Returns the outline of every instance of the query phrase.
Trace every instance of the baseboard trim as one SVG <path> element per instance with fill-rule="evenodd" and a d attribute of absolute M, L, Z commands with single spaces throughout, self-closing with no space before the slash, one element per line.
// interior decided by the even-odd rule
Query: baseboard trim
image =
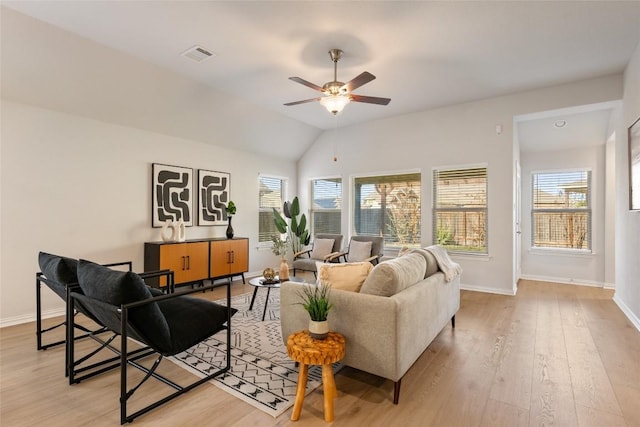
<path fill-rule="evenodd" d="M 527 280 L 549 282 L 562 284 L 584 286 L 603 288 L 607 287 L 608 284 L 601 282 L 577 279 L 557 277 L 546 276 L 530 275 L 521 275 L 521 279 Z"/>
<path fill-rule="evenodd" d="M 631 310 L 619 297 L 617 293 L 615 293 L 613 299 L 616 304 L 630 321 L 640 333 L 640 320 Z"/>
<path fill-rule="evenodd" d="M 0 328 L 22 324 L 31 322 L 35 322 L 36 318 L 35 312 L 29 314 L 21 315 L 8 318 L 4 319 L 0 319 Z M 44 311 L 42 313 L 42 319 L 46 319 L 54 317 L 65 316 L 65 311 L 64 307 L 59 309 L 55 309 Z"/>
<path fill-rule="evenodd" d="M 514 296 L 515 292 L 512 290 L 507 290 L 499 288 L 494 288 L 472 285 L 464 284 L 460 284 L 460 289 L 470 291 L 497 294 L 510 296 Z"/>

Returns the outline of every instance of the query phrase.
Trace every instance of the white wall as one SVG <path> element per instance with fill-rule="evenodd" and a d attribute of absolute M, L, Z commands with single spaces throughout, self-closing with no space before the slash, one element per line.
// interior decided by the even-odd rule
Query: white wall
<path fill-rule="evenodd" d="M 605 183 L 605 222 L 604 265 L 605 271 L 604 282 L 604 286 L 608 288 L 615 288 L 615 244 L 616 228 L 615 224 L 616 208 L 616 175 L 615 152 L 615 130 L 613 130 L 605 146 L 605 172 L 606 176 Z M 617 123 L 620 121 L 620 108 L 615 109 L 612 115 Z"/>
<path fill-rule="evenodd" d="M 321 132 L 317 129 L 190 79 L 177 73 L 84 38 L 1 6 L 0 21 L 2 99 L 16 102 L 149 131 L 230 148 L 261 153 L 268 157 L 276 151 L 280 157 L 295 162 L 306 148 Z M 215 59 L 201 64 L 187 64 L 205 70 L 216 65 Z"/>
<path fill-rule="evenodd" d="M 268 249 L 257 250 L 258 219 L 258 174 L 262 172 L 290 177 L 291 195 L 296 191 L 296 167 L 294 162 L 210 145 L 15 103 L 3 100 L 1 122 L 1 218 L 0 325 L 33 319 L 35 311 L 35 274 L 38 270 L 37 255 L 39 250 L 102 262 L 133 260 L 135 271 L 143 271 L 143 242 L 160 240 L 160 229 L 151 228 L 151 163 L 160 163 L 227 172 L 231 173 L 231 196 L 238 206 L 238 212 L 234 219 L 235 234 L 250 239 L 250 271 L 261 272 L 264 267 L 278 265 L 278 260 Z M 226 227 L 194 227 L 187 228 L 187 238 L 224 236 Z M 63 307 L 62 300 L 50 293 L 45 293 L 44 310 L 48 313 L 59 313 Z"/>
<path fill-rule="evenodd" d="M 628 143 L 628 136 L 627 129 L 640 115 L 640 45 L 639 45 L 625 71 L 624 76 L 623 117 L 622 123 L 616 131 L 616 265 L 616 290 L 614 299 L 620 307 L 640 331 L 640 212 L 629 212 Z"/>
<path fill-rule="evenodd" d="M 559 151 L 529 152 L 522 154 L 522 243 L 522 278 L 589 285 L 605 286 L 605 203 L 606 199 L 605 145 L 592 147 Z M 533 172 L 560 170 L 567 169 L 588 169 L 592 171 L 592 254 L 572 254 L 556 251 L 531 250 L 531 180 Z"/>
<path fill-rule="evenodd" d="M 372 122 L 324 133 L 305 154 L 298 163 L 299 193 L 304 206 L 309 207 L 309 178 L 337 175 L 343 177 L 344 207 L 350 206 L 351 198 L 349 180 L 352 174 L 372 173 L 418 169 L 422 170 L 423 188 L 422 219 L 422 245 L 431 244 L 431 206 L 432 168 L 439 166 L 487 163 L 489 170 L 489 257 L 455 257 L 463 266 L 462 282 L 466 288 L 509 294 L 513 294 L 513 225 L 514 163 L 517 156 L 514 152 L 513 117 L 522 114 L 620 99 L 622 95 L 622 77 L 615 75 L 470 103 L 441 108 Z M 343 215 L 343 234 L 349 235 L 349 215 Z M 495 124 L 503 125 L 503 134 L 496 135 Z M 332 162 L 335 153 L 339 161 Z"/>

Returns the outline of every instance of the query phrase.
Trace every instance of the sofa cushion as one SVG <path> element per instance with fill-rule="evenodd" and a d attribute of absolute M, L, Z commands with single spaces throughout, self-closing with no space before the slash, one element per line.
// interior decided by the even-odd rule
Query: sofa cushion
<path fill-rule="evenodd" d="M 333 289 L 339 289 L 348 291 L 359 292 L 362 285 L 374 266 L 369 262 L 345 263 L 338 264 L 336 263 L 325 263 L 317 262 L 318 279 L 318 283 L 322 283 L 330 285 Z"/>
<path fill-rule="evenodd" d="M 415 253 L 411 253 L 404 256 L 383 262 L 375 266 L 363 284 L 360 293 L 370 294 L 382 296 L 391 296 L 411 286 L 424 279 L 426 267 L 426 260 L 422 255 Z"/>
<path fill-rule="evenodd" d="M 408 246 L 403 246 L 398 252 L 397 257 L 401 257 L 401 256 L 409 254 L 412 250 L 414 248 L 406 247 Z"/>
<path fill-rule="evenodd" d="M 423 249 L 415 249 L 410 249 L 407 253 L 415 253 L 419 254 L 425 258 L 426 263 L 426 267 L 424 279 L 434 274 L 439 270 L 436 259 L 430 252 Z"/>
<path fill-rule="evenodd" d="M 40 252 L 38 258 L 40 269 L 46 278 L 61 284 L 66 284 L 77 283 L 78 279 L 77 274 L 77 260 L 43 252 Z"/>
<path fill-rule="evenodd" d="M 311 253 L 311 259 L 318 260 L 324 260 L 325 257 L 331 253 L 334 243 L 334 239 L 323 239 L 315 238 L 313 245 L 313 249 Z"/>
<path fill-rule="evenodd" d="M 364 261 L 371 257 L 371 253 L 372 241 L 364 242 L 352 240 L 349 246 L 349 251 L 347 257 L 347 262 L 357 262 Z"/>

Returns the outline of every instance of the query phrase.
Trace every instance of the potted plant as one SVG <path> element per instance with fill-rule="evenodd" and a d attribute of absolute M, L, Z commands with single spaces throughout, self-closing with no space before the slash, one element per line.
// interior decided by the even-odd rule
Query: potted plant
<path fill-rule="evenodd" d="M 298 218 L 300 214 L 300 209 L 298 197 L 294 197 L 293 202 L 285 201 L 283 205 L 283 211 L 284 217 L 288 219 L 288 223 L 274 207 L 273 209 L 275 225 L 279 233 L 288 235 L 288 240 L 291 245 L 292 250 L 294 254 L 300 252 L 304 246 L 308 245 L 311 237 L 306 227 L 306 217 L 304 213 Z"/>
<path fill-rule="evenodd" d="M 300 292 L 300 295 L 302 300 L 301 304 L 308 313 L 310 317 L 309 328 L 309 332 L 312 338 L 322 340 L 328 336 L 329 328 L 327 317 L 329 312 L 333 306 L 329 301 L 330 285 L 321 283 L 314 286 L 304 286 Z"/>
<path fill-rule="evenodd" d="M 272 252 L 276 255 L 281 256 L 281 261 L 279 273 L 279 277 L 280 281 L 289 280 L 289 271 L 286 256 L 288 249 L 288 236 L 286 235 L 271 235 L 272 245 Z M 284 236 L 284 241 L 282 237 Z"/>
<path fill-rule="evenodd" d="M 228 239 L 232 239 L 234 235 L 234 231 L 231 222 L 233 214 L 234 216 L 235 214 L 237 209 L 235 204 L 233 201 L 229 201 L 229 203 L 225 206 L 225 210 L 228 220 L 228 226 L 226 231 L 226 235 Z"/>

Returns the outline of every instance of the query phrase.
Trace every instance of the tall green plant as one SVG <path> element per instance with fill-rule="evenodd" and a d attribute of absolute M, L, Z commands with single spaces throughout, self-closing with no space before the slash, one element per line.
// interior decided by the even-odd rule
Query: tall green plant
<path fill-rule="evenodd" d="M 329 312 L 333 306 L 329 300 L 330 286 L 322 283 L 315 286 L 303 286 L 299 294 L 302 300 L 301 304 L 309 314 L 312 321 L 326 321 Z"/>
<path fill-rule="evenodd" d="M 282 234 L 287 234 L 292 246 L 292 250 L 294 254 L 301 251 L 310 241 L 310 236 L 309 232 L 306 228 L 307 222 L 305 214 L 302 214 L 299 219 L 300 211 L 299 201 L 296 195 L 292 202 L 285 201 L 283 205 L 283 210 L 284 216 L 289 220 L 289 224 L 275 208 L 273 208 L 274 220 L 277 230 Z"/>

